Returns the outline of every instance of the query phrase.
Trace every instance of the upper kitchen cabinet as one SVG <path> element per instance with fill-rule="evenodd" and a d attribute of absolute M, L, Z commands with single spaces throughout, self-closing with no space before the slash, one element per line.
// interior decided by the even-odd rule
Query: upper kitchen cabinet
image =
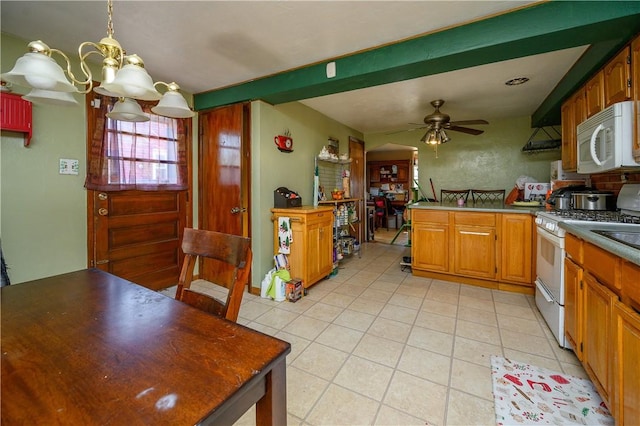
<path fill-rule="evenodd" d="M 604 101 L 605 97 L 604 90 L 604 75 L 603 71 L 600 71 L 587 82 L 585 86 L 586 112 L 586 117 L 588 118 L 601 111 L 604 107 Z M 578 121 L 576 125 L 581 124 Z"/>
<path fill-rule="evenodd" d="M 633 91 L 633 98 L 636 102 L 636 108 L 640 108 L 638 104 L 640 101 L 640 36 L 632 40 L 631 49 L 631 69 L 632 67 L 631 75 L 632 75 L 631 79 Z M 635 129 L 633 143 L 633 156 L 635 161 L 640 161 L 640 115 L 639 111 L 636 111 L 635 118 Z"/>
<path fill-rule="evenodd" d="M 569 171 L 577 171 L 577 125 L 586 119 L 586 103 L 585 88 L 581 88 L 570 98 L 564 103 L 561 110 L 562 130 L 562 165 L 564 170 Z"/>
<path fill-rule="evenodd" d="M 613 59 L 606 64 L 603 70 L 604 82 L 604 107 L 607 107 L 615 103 L 625 101 L 631 99 L 631 81 L 630 77 L 631 69 L 631 50 L 630 46 L 626 46 L 623 50 L 618 53 Z"/>

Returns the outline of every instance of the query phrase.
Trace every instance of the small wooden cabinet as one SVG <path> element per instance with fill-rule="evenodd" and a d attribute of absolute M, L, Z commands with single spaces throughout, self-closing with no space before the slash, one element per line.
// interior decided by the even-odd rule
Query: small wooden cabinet
<path fill-rule="evenodd" d="M 590 117 L 599 112 L 604 108 L 604 75 L 603 71 L 600 71 L 587 82 L 585 86 L 586 112 L 586 118 Z M 578 121 L 576 125 L 581 124 Z"/>
<path fill-rule="evenodd" d="M 274 253 L 278 253 L 278 227 L 279 217 L 289 217 L 293 241 L 288 255 L 291 278 L 302 278 L 305 289 L 329 275 L 333 267 L 333 224 L 334 220 L 333 207 L 329 206 L 325 207 L 302 206 L 294 208 L 275 208 L 271 210 L 273 214 L 272 218 L 274 225 Z"/>
<path fill-rule="evenodd" d="M 32 126 L 32 103 L 23 99 L 20 95 L 8 93 L 0 93 L 0 129 L 10 131 L 25 133 L 24 147 L 29 146 L 32 136 L 33 131 Z"/>
<path fill-rule="evenodd" d="M 565 285 L 565 335 L 579 360 L 583 361 L 583 317 L 584 297 L 582 277 L 583 277 L 583 271 L 581 267 L 568 258 L 565 261 L 564 277 Z"/>
<path fill-rule="evenodd" d="M 534 241 L 534 224 L 532 216 L 523 214 L 500 214 L 500 272 L 500 280 L 503 281 L 532 286 L 533 278 L 532 274 L 533 270 L 533 260 L 535 257 L 532 241 Z"/>
<path fill-rule="evenodd" d="M 411 186 L 410 175 L 410 171 L 411 160 L 387 160 L 385 161 L 371 161 L 367 162 L 369 188 L 374 187 L 379 187 L 383 184 L 401 184 L 404 190 L 409 190 Z"/>
<path fill-rule="evenodd" d="M 627 46 L 622 50 L 612 59 L 606 64 L 603 70 L 604 92 L 604 108 L 616 103 L 626 101 L 631 99 L 631 86 L 630 82 L 631 64 L 631 46 Z"/>
<path fill-rule="evenodd" d="M 614 318 L 613 323 L 614 331 L 613 346 L 615 353 L 613 370 L 614 400 L 612 411 L 618 425 L 635 425 L 640 424 L 640 370 L 638 363 L 640 356 L 640 314 L 622 303 L 615 301 L 613 309 Z"/>
<path fill-rule="evenodd" d="M 585 369 L 589 374 L 600 395 L 609 407 L 611 400 L 613 353 L 611 349 L 612 337 L 612 319 L 613 303 L 617 298 L 614 293 L 598 282 L 598 280 L 589 273 L 584 274 L 584 330 L 583 361 Z"/>
<path fill-rule="evenodd" d="M 636 109 L 635 114 L 635 122 L 633 140 L 633 156 L 636 162 L 640 162 L 640 111 L 638 111 L 640 100 L 640 36 L 634 39 L 631 44 L 631 63 L 632 69 L 631 71 L 632 77 L 631 77 L 633 93 L 633 98 L 636 102 L 634 103 Z"/>
<path fill-rule="evenodd" d="M 454 215 L 454 272 L 459 275 L 491 279 L 496 279 L 496 215 L 492 213 L 456 213 Z"/>
<path fill-rule="evenodd" d="M 419 241 L 419 244 L 412 244 L 411 250 L 413 267 L 416 268 L 440 272 L 449 272 L 449 241 L 450 237 L 449 226 L 449 212 L 445 211 L 438 211 L 418 210 L 414 209 L 411 214 L 412 219 L 411 236 L 412 241 Z"/>
<path fill-rule="evenodd" d="M 562 165 L 564 170 L 569 171 L 577 171 L 577 125 L 586 119 L 586 99 L 585 90 L 583 87 L 564 103 L 561 110 L 562 130 Z"/>

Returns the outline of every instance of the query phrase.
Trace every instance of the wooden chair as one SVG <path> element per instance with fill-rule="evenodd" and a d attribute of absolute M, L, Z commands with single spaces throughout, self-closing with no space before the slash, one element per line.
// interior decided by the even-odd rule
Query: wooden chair
<path fill-rule="evenodd" d="M 469 189 L 457 190 L 452 190 L 442 189 L 441 192 L 440 202 L 455 202 L 458 198 L 463 198 L 466 204 L 468 199 L 470 190 Z"/>
<path fill-rule="evenodd" d="M 197 308 L 234 322 L 237 320 L 245 285 L 247 284 L 251 267 L 252 253 L 249 238 L 212 231 L 185 228 L 182 243 L 182 249 L 185 254 L 175 298 Z M 222 301 L 211 296 L 195 291 L 191 289 L 194 268 L 199 257 L 211 259 L 222 266 L 227 264 L 231 273 L 223 275 L 230 278 L 225 282 L 213 283 L 228 289 L 226 301 Z"/>
<path fill-rule="evenodd" d="M 471 189 L 472 199 L 474 203 L 480 203 L 501 201 L 504 205 L 505 189 L 487 190 Z"/>

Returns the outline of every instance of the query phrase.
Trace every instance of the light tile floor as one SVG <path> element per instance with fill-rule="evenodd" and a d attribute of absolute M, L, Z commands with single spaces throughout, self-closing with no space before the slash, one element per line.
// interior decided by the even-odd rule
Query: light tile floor
<path fill-rule="evenodd" d="M 535 306 L 533 297 L 461 284 L 416 277 L 400 269 L 399 263 L 408 248 L 377 243 L 363 243 L 360 257 L 354 256 L 341 262 L 338 274 L 311 287 L 307 296 L 295 303 L 274 301 L 246 293 L 240 311 L 239 323 L 290 342 L 293 348 L 287 359 L 287 395 L 288 421 L 290 425 L 495 425 L 489 356 L 498 355 L 580 377 L 587 376 L 572 352 L 559 347 Z M 238 421 L 238 425 L 255 425 L 255 412 L 253 408 Z M 199 281 L 201 288 L 206 290 L 208 282 Z M 172 297 L 173 288 L 164 292 Z"/>

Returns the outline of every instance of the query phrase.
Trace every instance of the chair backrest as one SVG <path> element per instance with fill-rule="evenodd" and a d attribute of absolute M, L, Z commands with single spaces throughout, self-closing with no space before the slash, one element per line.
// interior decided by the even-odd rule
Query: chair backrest
<path fill-rule="evenodd" d="M 468 199 L 470 190 L 469 189 L 453 190 L 441 189 L 441 193 L 440 202 L 453 202 L 462 197 L 466 203 Z"/>
<path fill-rule="evenodd" d="M 238 316 L 245 285 L 247 284 L 251 268 L 252 255 L 251 242 L 249 238 L 212 231 L 185 228 L 183 236 L 182 249 L 185 254 L 175 298 L 197 308 L 235 322 Z M 232 270 L 225 282 L 218 282 L 214 284 L 228 288 L 225 302 L 214 297 L 191 289 L 194 268 L 199 257 L 204 257 L 228 266 Z"/>
<path fill-rule="evenodd" d="M 472 199 L 474 203 L 480 203 L 501 201 L 504 205 L 505 189 L 487 190 L 471 189 Z"/>

